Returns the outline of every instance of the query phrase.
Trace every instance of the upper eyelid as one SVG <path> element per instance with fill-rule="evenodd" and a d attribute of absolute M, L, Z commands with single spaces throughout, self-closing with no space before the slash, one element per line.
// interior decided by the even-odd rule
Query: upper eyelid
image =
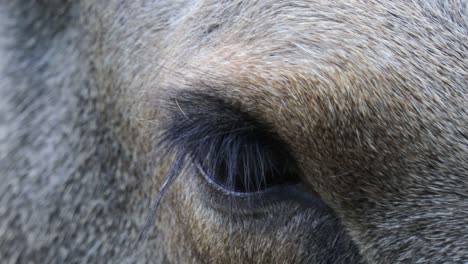
<path fill-rule="evenodd" d="M 238 133 L 257 130 L 259 124 L 258 120 L 231 103 L 224 101 L 223 99 L 213 95 L 198 91 L 185 91 L 177 93 L 166 99 L 165 109 L 167 116 L 163 125 L 162 130 L 164 135 L 160 141 L 165 141 L 180 142 L 184 144 L 192 144 L 200 143 L 205 140 L 230 134 L 234 136 Z M 227 124 L 232 126 L 227 129 Z"/>

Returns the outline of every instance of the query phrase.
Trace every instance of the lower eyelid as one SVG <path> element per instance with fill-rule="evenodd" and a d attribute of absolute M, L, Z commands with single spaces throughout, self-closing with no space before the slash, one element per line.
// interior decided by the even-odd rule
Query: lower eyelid
<path fill-rule="evenodd" d="M 208 175 L 199 162 L 194 162 L 195 167 L 199 173 L 210 186 L 226 196 L 234 198 L 237 200 L 245 200 L 250 208 L 254 204 L 258 207 L 264 205 L 265 202 L 269 204 L 288 200 L 296 202 L 303 206 L 316 208 L 319 209 L 327 209 L 326 205 L 321 200 L 318 196 L 308 191 L 300 184 L 293 184 L 271 187 L 267 189 L 250 193 L 245 193 L 228 190 L 216 182 Z"/>

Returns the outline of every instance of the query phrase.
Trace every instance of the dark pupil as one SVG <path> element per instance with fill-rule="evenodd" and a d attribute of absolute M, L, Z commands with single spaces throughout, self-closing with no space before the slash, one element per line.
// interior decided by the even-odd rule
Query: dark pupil
<path fill-rule="evenodd" d="M 260 191 L 276 185 L 294 181 L 291 167 L 288 160 L 278 147 L 272 144 L 267 140 L 252 136 L 243 135 L 243 137 L 227 140 L 232 143 L 226 143 L 226 138 L 219 141 L 218 151 L 218 155 L 213 165 L 213 159 L 210 159 L 211 166 L 207 163 L 203 164 L 209 176 L 218 184 L 230 191 L 248 193 Z"/>

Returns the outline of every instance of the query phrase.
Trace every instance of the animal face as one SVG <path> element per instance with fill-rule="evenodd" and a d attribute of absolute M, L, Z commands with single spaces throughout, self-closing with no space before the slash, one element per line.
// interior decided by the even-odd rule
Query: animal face
<path fill-rule="evenodd" d="M 73 262 L 202 263 L 460 263 L 468 261 L 467 91 L 467 8 L 464 1 L 267 1 L 187 1 L 51 1 L 43 4 L 24 0 L 0 5 L 2 25 L 0 91 L 4 116 L 0 120 L 0 192 L 0 257 L 8 261 Z"/>

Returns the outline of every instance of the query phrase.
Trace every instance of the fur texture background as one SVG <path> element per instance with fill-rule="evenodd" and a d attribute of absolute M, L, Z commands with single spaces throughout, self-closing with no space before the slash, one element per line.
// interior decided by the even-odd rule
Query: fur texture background
<path fill-rule="evenodd" d="M 462 263 L 468 261 L 468 160 L 467 154 L 468 12 L 466 1 L 324 1 L 302 0 L 280 1 L 266 0 L 238 1 L 217 0 L 127 1 L 3 0 L 0 5 L 0 260 L 7 263 L 43 262 L 48 263 L 240 263 Z M 167 92 L 201 91 L 219 97 L 269 124 L 290 148 L 301 172 L 301 179 L 333 212 L 326 212 L 287 201 L 273 204 L 258 216 L 240 213 L 232 216 L 215 208 L 222 201 L 189 166 L 183 170 L 164 198 L 147 239 L 132 251 L 135 241 L 149 214 L 151 201 L 156 198 L 174 154 L 171 149 L 153 149 L 161 133 L 161 123 L 167 115 Z"/>

